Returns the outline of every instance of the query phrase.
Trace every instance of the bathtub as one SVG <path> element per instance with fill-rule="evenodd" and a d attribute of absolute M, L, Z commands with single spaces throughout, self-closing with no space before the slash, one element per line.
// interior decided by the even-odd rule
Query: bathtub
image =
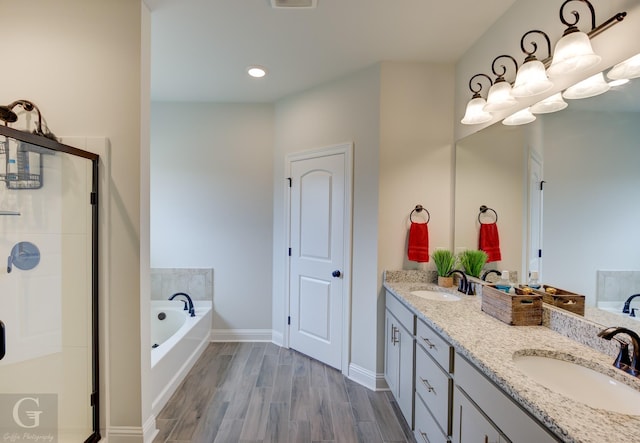
<path fill-rule="evenodd" d="M 157 416 L 184 378 L 208 344 L 212 318 L 210 301 L 194 301 L 196 317 L 190 317 L 187 311 L 183 310 L 183 302 L 176 300 L 151 300 L 151 342 L 149 346 L 151 353 L 151 375 L 152 413 Z"/>

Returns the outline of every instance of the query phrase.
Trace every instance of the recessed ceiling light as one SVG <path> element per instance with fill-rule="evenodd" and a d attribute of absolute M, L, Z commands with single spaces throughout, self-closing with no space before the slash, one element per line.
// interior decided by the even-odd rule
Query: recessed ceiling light
<path fill-rule="evenodd" d="M 266 74 L 266 70 L 264 67 L 258 66 L 251 66 L 247 68 L 247 73 L 252 77 L 257 78 L 261 78 L 265 76 Z"/>

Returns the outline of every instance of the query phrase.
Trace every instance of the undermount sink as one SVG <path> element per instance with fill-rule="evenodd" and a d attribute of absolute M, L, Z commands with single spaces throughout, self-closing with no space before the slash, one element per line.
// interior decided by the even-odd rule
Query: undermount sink
<path fill-rule="evenodd" d="M 629 415 L 640 415 L 640 392 L 608 376 L 579 364 L 550 357 L 534 355 L 519 355 L 515 354 L 513 359 L 517 368 L 530 378 L 551 390 L 574 400 L 597 409 L 601 409 Z"/>
<path fill-rule="evenodd" d="M 411 291 L 411 294 L 424 299 L 439 301 L 446 301 L 451 302 L 460 300 L 460 297 L 454 294 L 443 292 L 427 290 L 417 290 L 415 291 Z"/>

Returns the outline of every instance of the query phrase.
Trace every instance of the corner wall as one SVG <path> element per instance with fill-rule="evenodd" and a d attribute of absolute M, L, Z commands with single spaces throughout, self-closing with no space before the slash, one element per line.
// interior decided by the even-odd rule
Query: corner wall
<path fill-rule="evenodd" d="M 410 224 L 409 215 L 418 203 L 429 211 L 431 218 L 428 225 L 430 253 L 438 247 L 452 248 L 453 174 L 453 110 L 454 66 L 450 64 L 406 63 L 384 62 L 381 71 L 379 200 L 378 205 L 378 263 L 377 282 L 378 294 L 377 331 L 378 343 L 376 369 L 378 373 L 384 372 L 384 291 L 382 287 L 382 275 L 385 270 L 412 269 L 435 269 L 431 263 L 423 264 L 407 261 L 407 237 Z M 415 215 L 416 222 L 423 216 Z"/>

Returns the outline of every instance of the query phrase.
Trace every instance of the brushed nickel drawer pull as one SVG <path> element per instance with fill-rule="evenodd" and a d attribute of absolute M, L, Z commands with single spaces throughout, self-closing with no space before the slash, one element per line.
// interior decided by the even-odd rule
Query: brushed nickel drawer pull
<path fill-rule="evenodd" d="M 429 348 L 429 349 L 433 349 L 436 345 L 429 340 L 428 338 L 422 337 L 421 338 Z"/>
<path fill-rule="evenodd" d="M 425 443 L 430 443 L 429 439 L 427 438 L 427 434 L 422 431 L 419 428 L 418 431 L 422 437 Z"/>
<path fill-rule="evenodd" d="M 421 382 L 424 384 L 428 391 L 428 392 L 432 392 L 435 393 L 435 388 L 429 384 L 428 380 L 424 379 L 420 377 Z"/>

